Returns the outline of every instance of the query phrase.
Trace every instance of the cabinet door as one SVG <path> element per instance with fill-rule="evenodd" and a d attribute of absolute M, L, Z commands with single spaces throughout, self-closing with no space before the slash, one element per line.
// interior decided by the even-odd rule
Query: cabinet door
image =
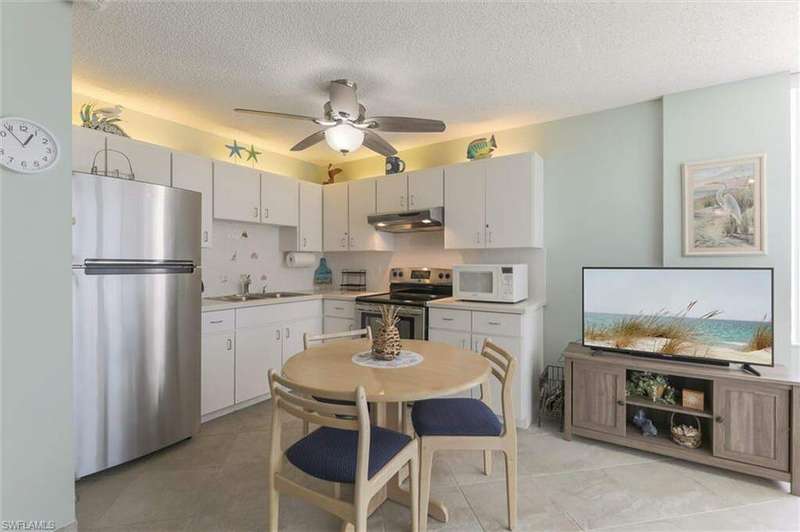
<path fill-rule="evenodd" d="M 270 368 L 280 372 L 282 365 L 282 344 L 283 332 L 281 323 L 269 326 L 236 330 L 235 401 L 239 403 L 268 393 L 267 373 Z"/>
<path fill-rule="evenodd" d="M 338 251 L 347 250 L 348 246 L 348 182 L 322 186 L 323 200 L 323 251 Z"/>
<path fill-rule="evenodd" d="M 107 135 L 107 175 L 129 177 L 132 170 L 136 180 L 167 186 L 171 185 L 171 152 L 163 147 L 115 135 Z"/>
<path fill-rule="evenodd" d="M 367 221 L 368 216 L 375 213 L 375 204 L 376 198 L 375 194 L 376 180 L 372 179 L 363 179 L 349 182 L 348 200 L 349 224 L 349 247 L 350 251 L 363 250 L 387 250 L 392 248 L 393 236 L 387 233 L 377 231 Z"/>
<path fill-rule="evenodd" d="M 444 205 L 444 171 L 442 167 L 410 172 L 408 175 L 408 202 L 410 210 L 415 210 L 436 207 L 440 207 Z"/>
<path fill-rule="evenodd" d="M 486 161 L 486 181 L 485 185 L 486 197 L 486 247 L 494 248 L 533 247 L 533 175 L 532 158 L 530 154 L 521 154 L 496 158 Z"/>
<path fill-rule="evenodd" d="M 258 172 L 249 168 L 215 161 L 214 166 L 214 218 L 250 222 L 260 222 L 260 177 Z"/>
<path fill-rule="evenodd" d="M 573 426 L 616 435 L 624 436 L 626 428 L 625 407 L 625 370 L 584 362 L 573 362 L 572 379 L 572 422 Z"/>
<path fill-rule="evenodd" d="M 285 226 L 297 226 L 298 224 L 299 188 L 297 180 L 289 177 L 270 173 L 261 172 L 261 223 Z"/>
<path fill-rule="evenodd" d="M 790 402 L 790 390 L 769 386 L 732 381 L 715 381 L 713 403 L 715 419 L 714 424 L 713 450 L 715 456 L 784 471 L 789 470 L 789 453 L 790 435 L 789 430 Z"/>
<path fill-rule="evenodd" d="M 407 177 L 405 173 L 400 174 L 388 175 L 376 179 L 376 194 L 377 192 L 376 212 L 381 213 L 394 213 L 408 210 L 408 192 Z"/>
<path fill-rule="evenodd" d="M 485 247 L 484 188 L 485 166 L 486 161 L 477 161 L 446 167 L 444 171 L 445 187 L 445 214 L 444 245 L 445 249 L 469 249 Z"/>
<path fill-rule="evenodd" d="M 235 350 L 234 337 L 232 333 L 204 335 L 201 342 L 201 416 L 233 405 L 235 400 L 234 393 L 234 380 Z"/>
<path fill-rule="evenodd" d="M 322 252 L 322 215 L 323 211 L 322 186 L 316 184 L 301 181 L 299 185 L 299 227 L 298 248 L 300 251 L 315 252 Z"/>
<path fill-rule="evenodd" d="M 106 134 L 99 131 L 79 126 L 72 126 L 72 169 L 79 172 L 92 173 L 93 164 L 96 168 L 96 173 L 103 176 L 105 172 L 105 160 Z"/>
<path fill-rule="evenodd" d="M 197 156 L 184 153 L 173 153 L 172 160 L 172 187 L 195 191 L 202 194 L 201 243 L 201 247 L 212 247 L 213 205 L 213 172 L 211 160 Z"/>
<path fill-rule="evenodd" d="M 462 349 L 470 349 L 470 336 L 469 332 L 452 331 L 448 330 L 432 329 L 428 330 L 429 341 L 440 342 Z M 474 391 L 469 389 L 449 396 L 447 397 L 463 397 L 467 398 L 474 397 L 478 399 L 479 395 L 473 395 Z"/>
<path fill-rule="evenodd" d="M 282 361 L 284 365 L 290 358 L 303 350 L 303 338 L 304 334 L 315 336 L 322 333 L 322 317 L 314 317 L 283 324 L 283 354 Z"/>
<path fill-rule="evenodd" d="M 519 361 L 522 350 L 522 339 L 518 337 L 508 337 L 493 335 L 489 336 L 472 334 L 472 350 L 479 354 L 487 336 L 494 343 L 514 356 L 516 360 L 516 371 L 511 383 L 513 408 L 514 416 L 521 421 L 529 418 L 531 407 L 531 399 L 530 389 L 522 386 L 522 381 Z M 498 416 L 502 416 L 502 387 L 497 378 L 492 375 L 489 379 L 490 396 L 489 403 L 493 410 Z M 473 391 L 474 398 L 480 398 L 480 387 L 475 387 Z"/>

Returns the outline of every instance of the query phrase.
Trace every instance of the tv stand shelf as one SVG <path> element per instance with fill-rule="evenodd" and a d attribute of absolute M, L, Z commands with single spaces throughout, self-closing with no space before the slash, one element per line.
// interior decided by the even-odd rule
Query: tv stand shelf
<path fill-rule="evenodd" d="M 564 438 L 570 440 L 576 435 L 766 478 L 790 482 L 793 495 L 800 495 L 800 375 L 792 374 L 783 367 L 759 368 L 762 376 L 755 376 L 735 368 L 644 358 L 587 348 L 577 343 L 570 343 L 564 351 L 565 371 Z M 630 371 L 648 371 L 695 381 L 706 381 L 706 403 L 703 411 L 689 409 L 681 406 L 655 403 L 646 398 L 636 396 L 626 397 L 626 379 Z M 696 449 L 682 447 L 672 442 L 668 427 L 657 423 L 658 436 L 643 436 L 630 420 L 632 413 L 640 407 L 651 410 L 654 416 L 668 417 L 675 413 L 699 418 L 702 428 L 702 445 Z"/>

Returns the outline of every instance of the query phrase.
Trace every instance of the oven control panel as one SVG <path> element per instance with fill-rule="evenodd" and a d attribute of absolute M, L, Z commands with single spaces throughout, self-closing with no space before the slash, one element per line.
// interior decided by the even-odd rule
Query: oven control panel
<path fill-rule="evenodd" d="M 420 267 L 418 268 L 392 268 L 390 271 L 390 282 L 397 283 L 397 282 L 427 284 L 433 284 L 452 285 L 452 270 L 448 269 L 432 268 L 426 268 Z"/>

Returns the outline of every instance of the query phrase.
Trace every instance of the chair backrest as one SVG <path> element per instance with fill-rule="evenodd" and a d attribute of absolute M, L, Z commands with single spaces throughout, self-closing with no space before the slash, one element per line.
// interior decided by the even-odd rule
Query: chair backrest
<path fill-rule="evenodd" d="M 277 460 L 280 453 L 282 420 L 281 412 L 319 426 L 346 430 L 359 431 L 356 476 L 356 482 L 367 481 L 370 440 L 370 421 L 364 386 L 358 386 L 354 392 L 343 393 L 327 391 L 303 386 L 278 374 L 273 370 L 269 370 L 268 377 L 272 400 L 272 457 Z M 314 397 L 344 401 L 354 401 L 356 405 L 350 404 L 340 404 L 319 401 Z"/>
<path fill-rule="evenodd" d="M 344 339 L 348 338 L 350 339 L 361 338 L 365 337 L 372 341 L 372 331 L 371 327 L 365 327 L 367 328 L 336 333 L 332 333 L 316 335 L 309 335 L 308 333 L 304 333 L 303 339 L 304 345 L 304 349 L 308 349 L 310 343 L 320 343 L 327 340 Z"/>
<path fill-rule="evenodd" d="M 485 338 L 480 354 L 490 362 L 492 375 L 500 382 L 501 392 L 502 410 L 505 432 L 515 431 L 516 425 L 513 409 L 512 390 L 512 385 L 516 362 L 511 354 L 507 351 L 493 343 L 490 338 Z M 483 401 L 487 401 L 489 397 L 489 383 L 487 382 L 481 385 L 481 393 Z"/>

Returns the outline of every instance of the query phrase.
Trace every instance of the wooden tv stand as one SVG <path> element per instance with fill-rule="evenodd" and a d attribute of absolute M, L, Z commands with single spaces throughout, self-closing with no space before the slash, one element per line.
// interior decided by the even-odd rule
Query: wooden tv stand
<path fill-rule="evenodd" d="M 780 366 L 759 368 L 762 375 L 758 377 L 745 373 L 737 366 L 723 367 L 646 358 L 589 349 L 577 343 L 570 343 L 564 352 L 565 368 L 564 439 L 569 440 L 576 435 L 771 479 L 790 482 L 792 495 L 800 495 L 800 376 Z M 693 389 L 701 388 L 706 396 L 704 410 L 690 410 L 678 405 L 664 405 L 637 397 L 626 397 L 626 379 L 630 371 L 649 371 L 666 375 L 671 381 Z M 701 422 L 703 443 L 697 450 L 682 447 L 671 441 L 668 420 L 672 413 L 677 413 L 682 422 L 695 421 L 683 415 L 695 416 Z M 641 406 L 655 422 L 659 432 L 657 436 L 644 436 L 631 422 L 632 413 Z"/>

